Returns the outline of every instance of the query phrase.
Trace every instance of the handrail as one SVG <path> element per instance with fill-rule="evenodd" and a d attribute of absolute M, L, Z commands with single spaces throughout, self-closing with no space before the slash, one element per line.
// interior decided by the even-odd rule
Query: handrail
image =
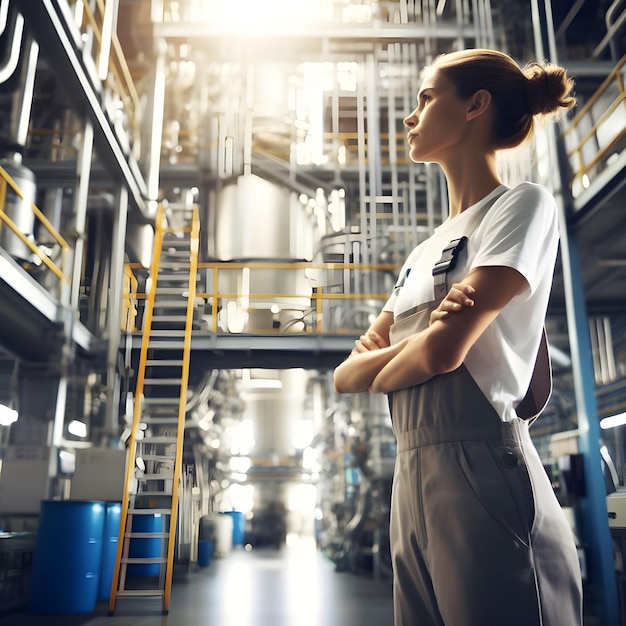
<path fill-rule="evenodd" d="M 568 150 L 567 155 L 574 171 L 570 184 L 574 188 L 575 183 L 582 180 L 595 166 L 608 156 L 616 143 L 626 135 L 626 125 L 621 126 L 606 145 L 594 152 L 593 156 L 586 161 L 583 152 L 585 146 L 596 136 L 599 129 L 626 100 L 626 92 L 621 71 L 626 61 L 626 54 L 617 63 L 596 91 L 578 111 L 568 126 L 562 131 L 561 136 L 563 141 L 580 126 L 590 113 L 592 108 L 613 83 L 617 84 L 618 94 L 605 110 L 578 141 L 575 146 Z"/>
<path fill-rule="evenodd" d="M 13 179 L 4 168 L 0 166 L 0 221 L 7 225 L 25 246 L 58 278 L 60 286 L 63 282 L 70 283 L 70 278 L 65 269 L 67 260 L 67 254 L 72 248 L 58 232 L 47 218 L 35 204 L 31 203 L 30 208 L 41 224 L 61 248 L 61 268 L 24 234 L 10 217 L 5 213 L 7 186 L 23 201 L 25 196 Z"/>
<path fill-rule="evenodd" d="M 107 76 L 107 82 L 111 82 L 112 92 L 119 96 L 124 105 L 124 110 L 129 120 L 132 130 L 131 144 L 135 150 L 139 145 L 141 120 L 140 122 L 141 108 L 140 100 L 117 35 L 113 32 L 111 40 L 112 46 L 108 66 L 112 81 Z M 83 7 L 84 18 L 81 25 L 81 31 L 85 26 L 85 20 L 91 26 L 98 46 L 97 55 L 101 55 L 103 46 L 102 35 L 102 30 L 95 13 L 88 4 L 84 2 Z M 105 0 L 96 0 L 97 10 L 103 20 L 105 12 Z M 71 0 L 74 4 L 77 0 Z"/>
<path fill-rule="evenodd" d="M 390 293 L 349 293 L 333 291 L 325 291 L 323 285 L 312 288 L 310 292 L 302 293 L 276 292 L 255 292 L 245 293 L 229 290 L 219 290 L 220 276 L 223 272 L 239 271 L 244 269 L 255 270 L 269 270 L 277 272 L 283 271 L 287 272 L 313 270 L 324 272 L 349 271 L 371 272 L 378 271 L 397 273 L 400 268 L 399 264 L 380 264 L 318 263 L 302 261 L 286 262 L 257 261 L 243 262 L 222 262 L 203 262 L 197 264 L 197 271 L 204 270 L 210 274 L 212 289 L 206 292 L 197 287 L 195 296 L 199 299 L 210 300 L 213 304 L 210 317 L 210 332 L 219 333 L 218 316 L 219 302 L 227 300 L 240 300 L 244 298 L 251 302 L 282 302 L 292 300 L 300 303 L 304 300 L 311 302 L 306 312 L 315 312 L 314 321 L 306 332 L 337 334 L 345 334 L 347 330 L 330 328 L 322 324 L 323 315 L 329 303 L 345 302 L 352 305 L 357 301 L 375 301 L 381 305 L 388 297 Z M 255 329 L 255 334 L 280 335 L 279 329 Z M 140 293 L 124 294 L 124 298 L 145 299 L 147 295 Z M 147 268 L 138 263 L 129 263 L 129 271 Z"/>

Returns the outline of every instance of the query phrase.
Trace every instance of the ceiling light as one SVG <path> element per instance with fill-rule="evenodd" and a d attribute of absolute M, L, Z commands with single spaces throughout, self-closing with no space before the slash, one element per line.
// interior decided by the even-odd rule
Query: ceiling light
<path fill-rule="evenodd" d="M 74 420 L 68 424 L 68 432 L 73 435 L 83 438 L 87 436 L 87 428 L 86 424 L 78 420 Z"/>
<path fill-rule="evenodd" d="M 607 429 L 619 426 L 626 424 L 626 413 L 621 413 L 615 415 L 604 418 L 600 421 L 600 427 L 603 429 Z"/>
<path fill-rule="evenodd" d="M 12 409 L 5 405 L 0 404 L 0 426 L 8 426 L 17 421 L 18 417 L 18 413 L 16 410 Z"/>

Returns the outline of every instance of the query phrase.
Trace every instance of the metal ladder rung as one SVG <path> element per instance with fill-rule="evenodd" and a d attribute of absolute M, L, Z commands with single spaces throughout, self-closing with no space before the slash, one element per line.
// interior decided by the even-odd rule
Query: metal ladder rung
<path fill-rule="evenodd" d="M 132 564 L 157 564 L 164 563 L 167 561 L 166 557 L 123 557 L 120 561 L 121 563 Z"/>
<path fill-rule="evenodd" d="M 166 405 L 178 405 L 181 399 L 177 398 L 167 398 L 149 397 L 145 397 L 143 402 L 147 405 L 157 404 Z"/>
<path fill-rule="evenodd" d="M 152 323 L 157 322 L 161 323 L 166 322 L 172 322 L 185 323 L 187 319 L 185 315 L 153 315 L 152 319 Z"/>
<path fill-rule="evenodd" d="M 151 508 L 139 509 L 129 508 L 128 515 L 154 515 L 158 514 L 163 515 L 171 515 L 171 509 L 161 508 Z"/>
<path fill-rule="evenodd" d="M 155 533 L 147 532 L 131 532 L 129 533 L 125 533 L 124 536 L 126 538 L 169 538 L 169 532 L 153 532 Z"/>
<path fill-rule="evenodd" d="M 183 367 L 183 360 L 156 360 L 152 359 L 146 361 L 146 367 L 165 367 L 172 366 L 170 367 L 179 366 Z"/>
<path fill-rule="evenodd" d="M 157 480 L 173 480 L 173 469 L 170 473 L 166 474 L 160 473 L 151 473 L 147 474 L 145 473 L 140 477 L 136 480 L 142 481 Z"/>
<path fill-rule="evenodd" d="M 119 597 L 160 597 L 164 596 L 164 590 L 158 589 L 126 589 L 122 590 L 118 590 L 115 594 Z"/>
<path fill-rule="evenodd" d="M 188 298 L 185 298 L 181 300 L 160 300 L 157 304 L 155 301 L 154 309 L 186 309 L 188 304 Z M 153 313 L 153 320 L 155 316 Z"/>
<path fill-rule="evenodd" d="M 138 497 L 172 497 L 172 493 L 165 491 L 158 491 L 153 490 L 149 491 L 138 491 L 135 495 Z"/>
<path fill-rule="evenodd" d="M 171 461 L 171 462 L 175 461 L 175 457 L 170 455 L 171 456 L 152 454 L 140 454 L 139 456 L 145 461 L 161 461 L 166 462 Z"/>
<path fill-rule="evenodd" d="M 187 330 L 162 330 L 158 329 L 156 330 L 152 329 L 149 335 L 156 337 L 169 337 L 176 338 L 183 337 L 187 334 Z"/>
<path fill-rule="evenodd" d="M 145 444 L 156 444 L 163 445 L 174 444 L 178 441 L 176 436 L 150 436 L 146 437 L 139 441 Z"/>
<path fill-rule="evenodd" d="M 146 378 L 144 381 L 144 385 L 155 385 L 172 386 L 181 385 L 181 380 L 177 378 L 161 378 L 163 379 L 155 378 L 149 378 L 151 379 Z"/>
<path fill-rule="evenodd" d="M 176 425 L 178 421 L 178 417 L 160 417 L 144 416 L 142 418 L 142 422 L 147 424 L 162 425 Z"/>

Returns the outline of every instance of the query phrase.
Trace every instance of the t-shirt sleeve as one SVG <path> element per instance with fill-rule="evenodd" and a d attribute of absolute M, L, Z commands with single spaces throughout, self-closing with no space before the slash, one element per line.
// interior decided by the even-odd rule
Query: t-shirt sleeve
<path fill-rule="evenodd" d="M 525 277 L 533 294 L 544 274 L 548 262 L 553 268 L 558 244 L 558 225 L 555 200 L 551 193 L 543 186 L 531 183 L 523 183 L 505 193 L 501 199 L 489 210 L 480 227 L 480 236 L 475 241 L 478 249 L 469 269 L 485 266 L 502 266 L 514 268 Z"/>

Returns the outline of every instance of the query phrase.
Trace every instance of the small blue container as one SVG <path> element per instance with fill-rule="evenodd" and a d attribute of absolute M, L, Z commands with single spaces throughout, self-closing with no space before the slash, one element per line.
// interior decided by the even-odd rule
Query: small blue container
<path fill-rule="evenodd" d="M 157 558 L 162 556 L 162 548 L 163 538 L 156 537 L 154 538 L 131 538 L 129 548 L 129 557 L 136 558 Z M 157 533 L 163 531 L 163 519 L 161 514 L 152 514 L 148 515 L 133 515 L 132 532 L 152 532 Z M 158 576 L 160 572 L 160 564 L 136 564 L 128 564 L 127 572 L 128 576 Z"/>
<path fill-rule="evenodd" d="M 237 511 L 230 511 L 225 514 L 230 515 L 233 520 L 233 531 L 232 542 L 233 546 L 241 546 L 243 545 L 245 530 L 245 516 L 243 512 Z"/>
<path fill-rule="evenodd" d="M 121 503 L 110 502 L 105 504 L 105 515 L 102 548 L 102 556 L 99 583 L 98 600 L 101 601 L 109 600 L 117 552 L 118 541 L 121 519 Z"/>
<path fill-rule="evenodd" d="M 41 507 L 41 513 L 37 532 L 32 571 L 30 607 L 34 613 L 51 614 L 75 614 L 91 612 L 96 606 L 102 554 L 102 542 L 105 514 L 104 502 L 97 501 L 43 501 Z"/>
<path fill-rule="evenodd" d="M 199 540 L 198 545 L 198 563 L 199 567 L 208 567 L 211 561 L 213 555 L 214 547 L 213 542 L 206 540 Z"/>

